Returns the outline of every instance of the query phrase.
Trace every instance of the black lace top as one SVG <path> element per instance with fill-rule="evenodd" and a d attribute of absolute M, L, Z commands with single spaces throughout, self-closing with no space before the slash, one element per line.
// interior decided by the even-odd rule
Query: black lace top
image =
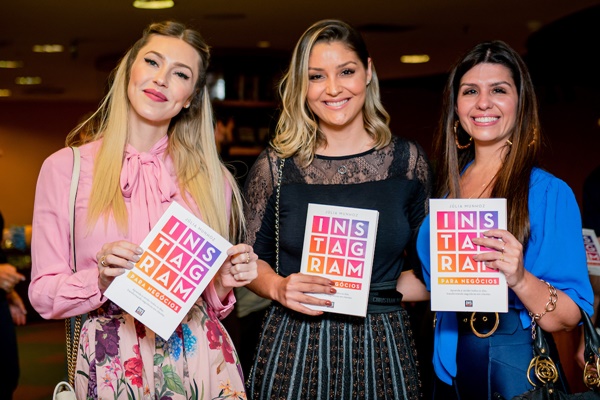
<path fill-rule="evenodd" d="M 307 168 L 301 168 L 292 157 L 286 160 L 283 170 L 279 204 L 280 216 L 279 275 L 286 276 L 299 271 L 302 253 L 308 203 L 314 203 L 359 208 L 376 209 L 380 212 L 371 282 L 394 281 L 403 270 L 413 269 L 420 275 L 420 264 L 415 248 L 415 242 L 419 226 L 428 211 L 428 201 L 431 189 L 431 172 L 427 158 L 422 148 L 417 144 L 395 136 L 389 145 L 379 150 L 374 149 L 360 154 L 341 157 L 317 156 Z M 261 154 L 251 169 L 245 185 L 246 206 L 245 213 L 248 224 L 248 241 L 260 258 L 276 268 L 275 204 L 279 159 L 271 148 L 267 148 Z"/>

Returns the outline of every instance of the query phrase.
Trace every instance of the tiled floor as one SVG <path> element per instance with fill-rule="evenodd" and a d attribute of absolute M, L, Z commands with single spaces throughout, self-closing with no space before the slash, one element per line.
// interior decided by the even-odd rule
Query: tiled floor
<path fill-rule="evenodd" d="M 51 399 L 55 385 L 65 377 L 65 330 L 63 321 L 41 321 L 29 323 L 24 326 L 17 327 L 18 342 L 21 373 L 18 387 L 14 394 L 14 400 L 46 400 Z"/>

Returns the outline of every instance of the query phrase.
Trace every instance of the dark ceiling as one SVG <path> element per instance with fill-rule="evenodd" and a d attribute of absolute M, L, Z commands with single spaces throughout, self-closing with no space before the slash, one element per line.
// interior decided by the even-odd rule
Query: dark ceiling
<path fill-rule="evenodd" d="M 96 101 L 103 95 L 107 76 L 118 58 L 140 36 L 142 29 L 150 22 L 174 18 L 197 27 L 214 50 L 217 66 L 221 53 L 229 68 L 247 69 L 260 64 L 261 56 L 278 55 L 285 60 L 300 34 L 312 23 L 322 18 L 341 18 L 360 28 L 370 48 L 380 79 L 388 80 L 444 74 L 460 53 L 482 40 L 503 39 L 532 60 L 534 67 L 552 77 L 552 71 L 572 67 L 595 76 L 599 66 L 590 62 L 590 57 L 598 53 L 599 26 L 598 0 L 506 0 L 499 2 L 476 0 L 422 0 L 416 1 L 382 0 L 336 2 L 319 0 L 288 1 L 276 0 L 248 1 L 238 0 L 226 1 L 177 0 L 174 8 L 162 11 L 136 10 L 131 5 L 133 0 L 26 0 L 6 1 L 0 5 L 0 60 L 22 60 L 25 67 L 18 69 L 0 69 L 0 89 L 10 89 L 14 95 L 1 101 L 53 100 Z M 38 54 L 31 51 L 33 44 L 56 43 L 64 45 L 68 51 L 60 54 Z M 409 65 L 399 63 L 401 54 L 430 54 L 431 60 L 428 64 Z M 14 83 L 16 76 L 34 76 L 42 77 L 42 84 L 34 86 L 19 86 Z M 272 44 L 270 49 L 258 49 L 257 42 L 266 40 Z M 235 54 L 246 55 L 236 61 Z"/>

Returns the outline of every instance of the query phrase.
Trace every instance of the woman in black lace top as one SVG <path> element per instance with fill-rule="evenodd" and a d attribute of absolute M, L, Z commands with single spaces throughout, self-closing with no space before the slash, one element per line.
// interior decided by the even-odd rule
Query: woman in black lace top
<path fill-rule="evenodd" d="M 378 79 L 364 42 L 357 31 L 342 21 L 327 20 L 315 23 L 301 37 L 294 51 L 289 69 L 280 85 L 282 109 L 275 137 L 255 163 L 246 182 L 248 240 L 259 256 L 259 276 L 249 288 L 261 296 L 274 300 L 266 316 L 249 382 L 249 398 L 340 399 L 389 398 L 417 399 L 422 397 L 415 347 L 407 314 L 400 302 L 423 300 L 428 296 L 425 286 L 411 269 L 420 270 L 414 244 L 417 230 L 427 211 L 430 188 L 430 170 L 425 153 L 417 144 L 392 135 L 388 127 L 389 116 L 380 102 Z M 311 310 L 305 304 L 328 306 L 331 301 L 316 298 L 308 293 L 335 293 L 334 283 L 327 278 L 299 273 L 308 203 L 312 203 L 378 210 L 379 214 L 369 302 L 366 318 Z"/>

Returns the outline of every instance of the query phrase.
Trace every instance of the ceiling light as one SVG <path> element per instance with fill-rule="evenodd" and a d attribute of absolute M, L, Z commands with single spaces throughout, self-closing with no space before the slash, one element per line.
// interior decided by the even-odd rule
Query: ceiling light
<path fill-rule="evenodd" d="M 429 56 L 425 54 L 420 54 L 422 55 L 403 55 L 400 60 L 402 63 L 413 64 L 425 63 L 429 61 L 430 57 Z"/>
<path fill-rule="evenodd" d="M 19 85 L 34 85 L 41 84 L 42 80 L 41 77 L 37 76 L 27 76 L 23 77 L 18 77 L 15 79 L 15 83 Z"/>
<path fill-rule="evenodd" d="M 133 3 L 133 7 L 141 9 L 163 9 L 170 8 L 174 6 L 174 0 L 135 0 Z"/>
<path fill-rule="evenodd" d="M 64 51 L 64 47 L 62 45 L 58 44 L 43 44 L 39 45 L 34 45 L 32 51 L 38 53 L 57 53 L 62 52 Z"/>
<path fill-rule="evenodd" d="M 11 95 L 11 91 L 8 89 L 0 89 L 0 97 L 10 97 Z"/>
<path fill-rule="evenodd" d="M 0 68 L 12 69 L 13 68 L 19 68 L 23 67 L 23 63 L 22 61 L 6 60 L 0 60 Z"/>

